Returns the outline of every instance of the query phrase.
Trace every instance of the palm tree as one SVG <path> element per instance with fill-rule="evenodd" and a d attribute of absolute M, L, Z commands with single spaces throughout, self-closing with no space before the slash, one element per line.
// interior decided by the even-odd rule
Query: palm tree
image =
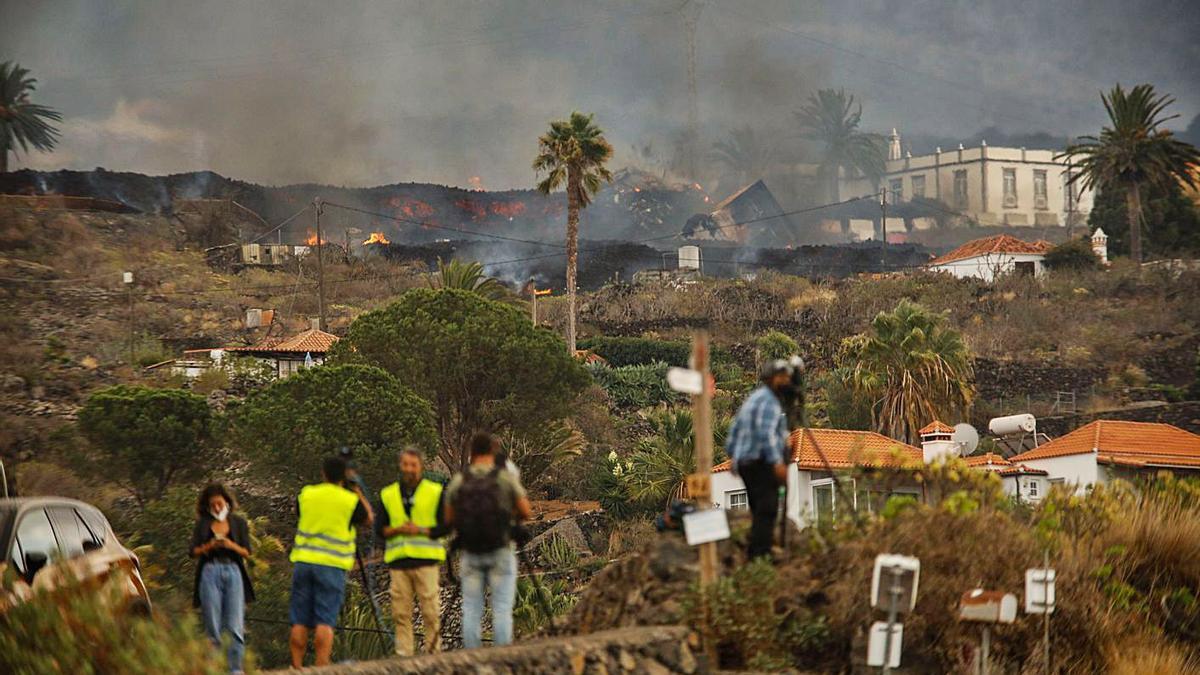
<path fill-rule="evenodd" d="M 1177 181 L 1194 188 L 1200 182 L 1193 170 L 1200 162 L 1200 151 L 1195 147 L 1174 137 L 1171 131 L 1160 128 L 1165 122 L 1175 119 L 1178 115 L 1163 116 L 1164 110 L 1175 101 L 1171 96 L 1155 94 L 1152 84 L 1137 85 L 1127 92 L 1118 84 L 1108 94 L 1100 94 L 1112 126 L 1104 126 L 1099 136 L 1082 136 L 1080 142 L 1068 146 L 1060 157 L 1070 157 L 1079 170 L 1071 179 L 1087 189 L 1099 188 L 1124 191 L 1129 228 L 1131 258 L 1140 264 L 1142 257 L 1141 226 L 1143 220 L 1142 188 L 1169 188 Z"/>
<path fill-rule="evenodd" d="M 744 185 L 765 173 L 776 151 L 776 146 L 763 137 L 757 136 L 751 127 L 746 126 L 731 131 L 729 139 L 715 142 L 711 154 L 713 159 L 725 165 L 737 175 L 740 185 Z"/>
<path fill-rule="evenodd" d="M 881 312 L 873 320 L 869 331 L 847 339 L 838 358 L 846 384 L 855 395 L 870 402 L 872 424 L 877 432 L 915 444 L 918 429 L 934 419 L 949 418 L 962 414 L 974 399 L 972 358 L 961 334 L 947 326 L 945 315 L 931 312 L 920 305 L 903 299 L 892 312 Z"/>
<path fill-rule="evenodd" d="M 884 141 L 881 136 L 859 131 L 862 113 L 861 104 L 855 105 L 854 96 L 847 96 L 844 90 L 823 89 L 812 95 L 806 105 L 795 114 L 801 127 L 802 137 L 820 143 L 823 147 L 819 171 L 827 182 L 830 201 L 839 201 L 839 175 L 843 170 L 861 174 L 877 184 L 884 172 Z"/>
<path fill-rule="evenodd" d="M 36 79 L 28 76 L 28 70 L 13 62 L 0 63 L 0 173 L 8 172 L 8 153 L 16 151 L 18 145 L 26 154 L 31 146 L 37 150 L 45 152 L 54 149 L 60 132 L 48 121 L 61 121 L 61 114 L 49 107 L 30 102 L 29 94 L 36 89 Z"/>
<path fill-rule="evenodd" d="M 452 260 L 448 263 L 443 262 L 439 257 L 437 274 L 429 274 L 428 281 L 429 287 L 433 289 L 448 288 L 472 291 L 490 300 L 506 301 L 511 298 L 508 289 L 498 280 L 485 274 L 483 267 L 479 262 L 474 262 L 465 263 L 458 260 Z"/>
<path fill-rule="evenodd" d="M 546 195 L 565 185 L 568 203 L 567 238 L 567 276 L 568 310 L 567 340 L 569 353 L 576 354 L 576 290 L 578 243 L 578 227 L 580 210 L 587 207 L 593 195 L 598 192 L 603 182 L 611 182 L 613 176 L 604 164 L 612 157 L 613 148 L 605 138 L 602 130 L 593 123 L 593 116 L 573 112 L 568 120 L 551 121 L 550 131 L 538 139 L 538 154 L 533 163 L 533 168 L 538 176 L 545 172 L 545 178 L 537 184 L 537 189 Z"/>

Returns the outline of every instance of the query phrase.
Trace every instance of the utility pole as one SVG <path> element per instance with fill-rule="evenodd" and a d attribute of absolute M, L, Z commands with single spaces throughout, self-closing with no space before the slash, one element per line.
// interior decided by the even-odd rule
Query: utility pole
<path fill-rule="evenodd" d="M 1073 158 L 1068 155 L 1067 160 L 1066 180 L 1064 182 L 1064 188 L 1066 192 L 1067 210 L 1067 234 L 1068 240 L 1073 239 L 1074 219 L 1074 196 L 1075 187 L 1073 182 L 1071 181 L 1073 172 Z M 1068 138 L 1068 148 L 1070 145 L 1070 138 Z"/>
<path fill-rule="evenodd" d="M 887 244 L 886 233 L 886 225 L 887 213 L 886 209 L 887 203 L 887 186 L 885 185 L 880 192 L 881 218 L 881 224 L 880 228 L 881 238 L 881 272 L 886 273 L 887 264 L 886 262 Z"/>
<path fill-rule="evenodd" d="M 702 509 L 711 508 L 711 476 L 713 452 L 712 415 L 712 395 L 709 385 L 709 345 L 707 331 L 698 331 L 694 338 L 692 358 L 692 368 L 700 373 L 702 381 L 701 392 L 693 397 L 693 416 L 694 424 L 696 477 L 689 486 L 689 494 Z M 699 545 L 700 565 L 700 583 L 703 588 L 716 582 L 718 569 L 716 542 L 710 542 Z"/>
<path fill-rule="evenodd" d="M 123 282 L 127 288 L 128 310 L 128 341 L 129 363 L 132 370 L 134 367 L 134 341 L 134 310 L 133 299 L 133 272 L 123 272 Z"/>
<path fill-rule="evenodd" d="M 323 265 L 323 240 L 321 230 L 320 218 L 323 208 L 323 204 L 320 197 L 316 197 L 313 202 L 314 208 L 316 235 L 316 248 L 317 258 L 318 280 L 319 326 L 319 330 L 325 331 L 327 329 L 324 286 Z"/>

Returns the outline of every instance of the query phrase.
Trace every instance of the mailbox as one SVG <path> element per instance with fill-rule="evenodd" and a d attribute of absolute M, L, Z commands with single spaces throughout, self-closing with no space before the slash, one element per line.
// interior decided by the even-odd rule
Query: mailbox
<path fill-rule="evenodd" d="M 963 594 L 960 600 L 960 611 L 959 616 L 960 620 L 989 623 L 1013 623 L 1017 616 L 1018 602 L 1015 595 L 1001 591 L 989 591 L 981 589 L 974 589 Z"/>
<path fill-rule="evenodd" d="M 902 612 L 911 612 L 915 607 L 919 578 L 920 562 L 916 557 L 890 554 L 879 554 L 875 560 L 871 591 L 871 606 L 887 610 L 891 604 L 891 586 L 896 585 L 900 587 L 900 593 L 896 599 L 896 610 Z"/>

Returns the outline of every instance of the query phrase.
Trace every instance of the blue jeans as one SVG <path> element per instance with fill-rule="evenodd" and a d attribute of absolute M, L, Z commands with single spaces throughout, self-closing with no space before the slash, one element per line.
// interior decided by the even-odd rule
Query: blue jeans
<path fill-rule="evenodd" d="M 462 625 L 464 648 L 476 648 L 481 646 L 482 621 L 485 593 L 490 588 L 494 645 L 506 645 L 512 643 L 513 623 L 512 615 L 516 591 L 517 563 L 514 550 L 510 546 L 483 554 L 463 552 L 461 556 L 461 573 L 463 618 Z"/>
<path fill-rule="evenodd" d="M 220 561 L 206 563 L 201 574 L 199 592 L 203 625 L 207 635 L 214 645 L 220 648 L 222 631 L 227 631 L 231 637 L 227 652 L 228 667 L 232 673 L 242 673 L 245 647 L 244 624 L 245 598 L 241 571 L 235 563 Z"/>

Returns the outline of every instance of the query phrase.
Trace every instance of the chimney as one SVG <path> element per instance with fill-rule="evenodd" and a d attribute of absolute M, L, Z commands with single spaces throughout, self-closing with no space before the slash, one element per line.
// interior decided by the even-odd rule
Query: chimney
<path fill-rule="evenodd" d="M 1093 251 L 1099 258 L 1102 264 L 1107 265 L 1109 261 L 1107 255 L 1107 241 L 1108 237 L 1101 228 L 1097 228 L 1091 238 L 1091 247 Z"/>
<path fill-rule="evenodd" d="M 262 324 L 263 313 L 262 309 L 253 308 L 246 310 L 245 325 L 247 329 L 261 328 Z"/>
<path fill-rule="evenodd" d="M 900 139 L 897 129 L 893 128 L 890 138 L 888 153 L 888 160 L 897 160 L 902 158 Z"/>
<path fill-rule="evenodd" d="M 313 330 L 321 330 L 320 318 L 310 318 L 310 328 Z"/>
<path fill-rule="evenodd" d="M 923 453 L 923 460 L 927 464 L 944 457 L 958 456 L 958 445 L 952 440 L 953 428 L 935 419 L 933 422 L 920 430 L 921 442 Z"/>

